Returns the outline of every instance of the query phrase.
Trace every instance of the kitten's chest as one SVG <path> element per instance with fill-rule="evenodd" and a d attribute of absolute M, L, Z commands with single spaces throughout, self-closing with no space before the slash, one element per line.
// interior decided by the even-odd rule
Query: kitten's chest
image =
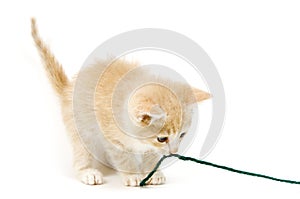
<path fill-rule="evenodd" d="M 160 155 L 156 153 L 151 153 L 147 154 L 130 152 L 126 152 L 124 151 L 122 152 L 118 150 L 112 150 L 107 154 L 109 158 L 109 162 L 116 170 L 120 171 L 124 171 L 134 173 L 145 173 L 151 171 L 155 165 L 155 164 L 160 157 Z"/>

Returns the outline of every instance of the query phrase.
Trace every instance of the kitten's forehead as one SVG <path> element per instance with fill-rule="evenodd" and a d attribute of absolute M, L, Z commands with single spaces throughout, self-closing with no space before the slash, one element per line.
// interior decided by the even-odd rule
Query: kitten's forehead
<path fill-rule="evenodd" d="M 182 87 L 174 83 L 168 87 L 164 85 L 154 83 L 152 84 L 147 84 L 140 87 L 134 91 L 130 98 L 129 103 L 130 108 L 133 114 L 137 115 L 142 112 L 146 112 L 150 113 L 154 106 L 158 106 L 162 109 L 165 115 L 165 124 L 159 133 L 175 134 L 189 127 L 191 115 L 191 110 L 188 105 L 184 100 L 187 93 L 187 89 Z M 177 96 L 179 92 L 180 96 Z M 176 92 L 172 91 L 176 90 Z"/>
<path fill-rule="evenodd" d="M 178 115 L 174 112 L 171 114 L 169 114 L 169 120 L 168 118 L 163 129 L 161 130 L 168 133 L 169 135 L 174 134 L 175 134 L 186 131 L 190 128 L 192 118 L 192 114 L 193 112 L 191 108 L 186 106 L 183 106 L 182 109 L 182 114 L 179 121 Z"/>

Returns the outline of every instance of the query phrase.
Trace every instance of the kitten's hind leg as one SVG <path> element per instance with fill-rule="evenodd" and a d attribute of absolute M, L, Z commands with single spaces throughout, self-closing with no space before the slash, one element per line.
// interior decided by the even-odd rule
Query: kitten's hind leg
<path fill-rule="evenodd" d="M 73 165 L 76 177 L 85 184 L 90 185 L 96 185 L 103 184 L 103 176 L 100 170 L 98 163 L 86 148 L 84 144 L 81 139 L 76 127 L 75 120 L 73 114 L 73 105 L 71 100 L 72 96 L 66 95 L 62 102 L 62 110 L 63 118 L 66 128 L 68 136 L 71 142 L 73 153 Z M 72 93 L 70 91 L 66 93 Z M 70 90 L 73 88 L 69 88 Z"/>
<path fill-rule="evenodd" d="M 103 184 L 103 176 L 99 169 L 98 167 L 97 169 L 96 163 L 94 159 L 91 154 L 88 153 L 85 148 L 81 145 L 77 145 L 74 149 L 74 156 L 73 163 L 77 178 L 82 182 L 85 184 L 90 185 L 98 185 Z"/>
<path fill-rule="evenodd" d="M 103 178 L 102 174 L 99 170 L 91 168 L 87 169 L 85 169 L 83 170 L 77 171 L 77 175 L 81 182 L 88 185 L 98 185 L 103 184 Z"/>

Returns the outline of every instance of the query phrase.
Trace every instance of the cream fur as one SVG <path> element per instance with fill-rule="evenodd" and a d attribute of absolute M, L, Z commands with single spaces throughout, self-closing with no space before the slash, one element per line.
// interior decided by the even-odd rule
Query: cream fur
<path fill-rule="evenodd" d="M 130 123 L 135 124 L 130 127 L 130 132 L 134 135 L 147 135 L 158 126 L 162 127 L 156 136 L 151 136 L 146 139 L 138 139 L 123 132 L 116 123 L 113 116 L 112 100 L 115 87 L 119 81 L 125 74 L 138 67 L 138 63 L 127 62 L 124 60 L 119 60 L 112 62 L 106 69 L 106 65 L 112 60 L 102 61 L 81 70 L 77 79 L 76 75 L 72 80 L 69 81 L 62 68 L 49 49 L 43 42 L 38 35 L 34 18 L 32 21 L 32 35 L 43 60 L 48 76 L 61 101 L 63 119 L 73 148 L 74 160 L 74 168 L 78 177 L 83 183 L 93 185 L 103 183 L 103 179 L 102 174 L 99 168 L 99 163 L 112 167 L 121 174 L 124 184 L 128 186 L 138 186 L 140 182 L 155 165 L 162 154 L 175 153 L 178 149 L 181 140 L 180 136 L 182 132 L 188 132 L 193 111 L 190 105 L 209 98 L 209 94 L 198 89 L 191 89 L 180 82 L 173 81 L 163 77 L 155 77 L 165 84 L 148 84 L 136 90 L 131 96 L 128 104 L 124 104 L 123 100 L 116 101 L 114 106 L 121 108 L 127 105 L 130 118 L 123 117 L 126 113 L 121 111 L 115 114 L 121 114 L 123 119 L 119 122 L 125 126 Z M 148 183 L 153 184 L 161 184 L 165 182 L 165 178 L 162 172 L 157 172 Z M 77 91 L 76 99 L 81 105 L 75 114 L 74 111 L 74 90 L 75 86 Z M 140 74 L 145 80 L 153 78 L 150 72 L 144 74 Z M 157 137 L 168 137 L 167 141 L 163 143 L 158 142 Z M 101 129 L 101 136 L 98 131 L 94 129 L 98 124 Z M 75 115 L 80 114 L 82 120 L 76 121 Z M 94 97 L 95 104 L 89 104 L 89 100 Z M 121 95 L 126 95 L 127 89 L 123 88 Z M 96 88 L 91 85 L 94 81 L 98 82 Z M 135 77 L 126 82 L 132 82 L 137 81 Z M 94 123 L 92 119 L 96 115 L 97 124 Z M 99 78 L 99 71 L 105 69 L 101 76 Z M 100 141 L 95 144 L 96 137 L 100 137 Z M 78 81 L 79 76 L 81 84 L 77 86 Z M 85 129 L 79 133 L 77 129 Z M 93 148 L 93 152 L 89 149 Z"/>

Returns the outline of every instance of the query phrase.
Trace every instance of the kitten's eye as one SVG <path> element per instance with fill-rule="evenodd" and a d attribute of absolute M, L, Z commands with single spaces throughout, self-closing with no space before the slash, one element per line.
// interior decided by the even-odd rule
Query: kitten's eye
<path fill-rule="evenodd" d="M 181 134 L 180 137 L 181 138 L 183 138 L 186 134 L 186 132 L 185 132 Z"/>
<path fill-rule="evenodd" d="M 163 143 L 163 142 L 167 142 L 168 141 L 168 137 L 157 137 L 157 141 Z"/>

